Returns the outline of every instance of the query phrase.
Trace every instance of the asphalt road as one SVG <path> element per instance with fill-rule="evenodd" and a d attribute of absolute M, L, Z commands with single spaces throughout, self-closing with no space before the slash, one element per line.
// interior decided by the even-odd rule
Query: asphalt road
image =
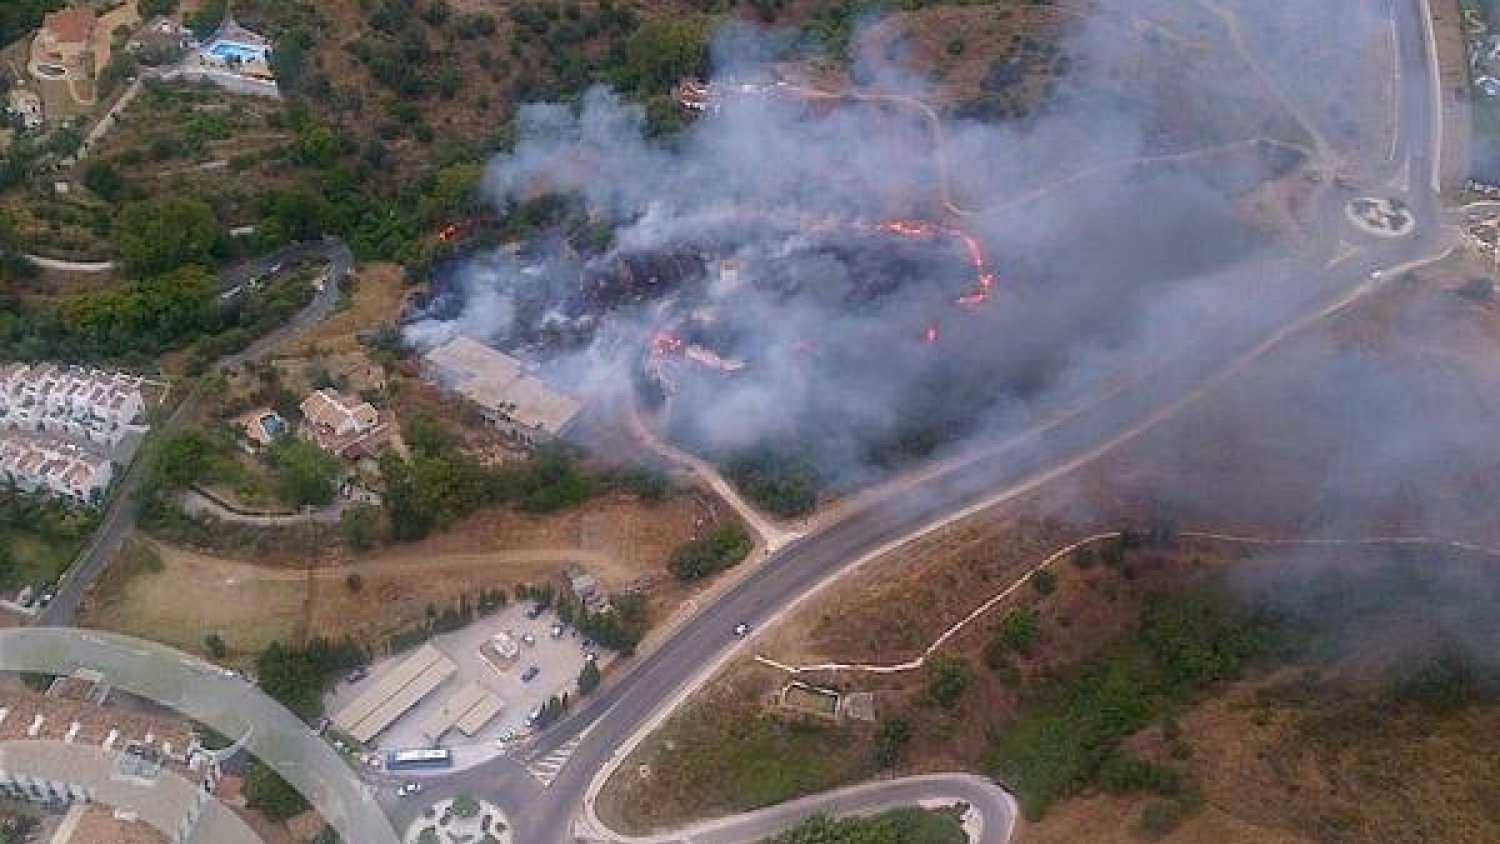
<path fill-rule="evenodd" d="M 843 817 L 875 815 L 889 810 L 918 805 L 928 808 L 960 808 L 985 820 L 972 844 L 1005 844 L 1012 834 L 1017 807 L 1007 794 L 987 778 L 963 774 L 935 774 L 864 784 L 786 803 L 727 819 L 699 824 L 674 834 L 633 840 L 655 844 L 743 844 L 768 838 L 815 814 Z"/>
<path fill-rule="evenodd" d="M 1393 158 L 1369 167 L 1378 176 L 1359 190 L 1325 188 L 1326 256 L 1331 259 L 1342 241 L 1340 257 L 1325 264 L 1285 268 L 1299 279 L 1284 297 L 1266 302 L 1211 332 L 1129 386 L 1046 428 L 1019 436 L 1007 446 L 871 504 L 784 548 L 691 620 L 632 669 L 536 742 L 531 755 L 543 756 L 581 735 L 581 741 L 550 787 L 539 793 L 499 769 L 515 765 L 506 760 L 452 776 L 436 790 L 444 794 L 465 790 L 490 796 L 513 811 L 520 844 L 574 841 L 576 816 L 595 779 L 617 764 L 622 752 L 744 644 L 729 632 L 741 620 L 759 626 L 780 615 L 813 590 L 877 550 L 984 502 L 1017 496 L 1100 455 L 1138 435 L 1218 385 L 1287 336 L 1335 312 L 1404 270 L 1445 253 L 1451 242 L 1436 195 L 1436 158 L 1441 132 L 1440 98 L 1433 97 L 1435 76 L 1423 2 L 1394 3 L 1398 48 L 1397 133 Z M 1346 224 L 1342 204 L 1360 193 L 1403 198 L 1418 222 L 1413 234 L 1397 240 L 1374 238 Z M 769 827 L 739 829 L 744 837 L 717 840 L 744 842 L 762 837 Z M 816 798 L 803 809 L 820 808 Z"/>
<path fill-rule="evenodd" d="M 337 304 L 340 284 L 353 268 L 353 255 L 341 239 L 326 239 L 319 241 L 294 244 L 224 270 L 218 276 L 219 290 L 223 292 L 245 284 L 251 278 L 265 275 L 278 264 L 323 260 L 330 264 L 328 280 L 312 301 L 290 321 L 258 339 L 242 351 L 225 357 L 216 365 L 222 368 L 236 366 L 262 357 L 329 315 Z M 52 602 L 36 615 L 33 624 L 44 626 L 63 626 L 71 623 L 89 588 L 135 527 L 136 497 L 146 472 L 144 456 L 139 456 L 126 471 L 91 540 L 65 574 Z M 170 434 L 192 418 L 202 397 L 196 387 L 156 428 L 158 435 Z"/>

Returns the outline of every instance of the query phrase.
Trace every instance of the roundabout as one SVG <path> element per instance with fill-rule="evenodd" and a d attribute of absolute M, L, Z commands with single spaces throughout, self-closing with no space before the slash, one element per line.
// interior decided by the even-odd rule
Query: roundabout
<path fill-rule="evenodd" d="M 1416 218 L 1402 199 L 1367 197 L 1361 197 L 1352 200 L 1345 205 L 1345 214 L 1349 221 L 1363 232 L 1379 237 L 1395 238 L 1411 234 L 1416 229 Z"/>
<path fill-rule="evenodd" d="M 513 833 L 504 812 L 494 805 L 466 794 L 462 794 L 441 800 L 423 809 L 419 817 L 410 824 L 403 838 L 403 844 L 513 844 Z"/>

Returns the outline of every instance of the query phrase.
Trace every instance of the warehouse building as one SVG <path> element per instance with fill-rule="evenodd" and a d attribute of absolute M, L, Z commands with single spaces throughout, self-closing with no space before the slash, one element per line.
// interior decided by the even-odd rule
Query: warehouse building
<path fill-rule="evenodd" d="M 552 439 L 564 433 L 580 412 L 581 404 L 577 399 L 553 389 L 541 380 L 526 373 L 518 360 L 471 339 L 460 337 L 433 348 L 424 355 L 424 365 L 428 378 L 475 404 L 487 420 L 522 446 L 529 446 Z"/>
<path fill-rule="evenodd" d="M 362 744 L 367 744 L 455 674 L 458 669 L 454 661 L 429 643 L 423 645 L 388 672 L 376 678 L 368 688 L 332 717 L 333 725 Z"/>

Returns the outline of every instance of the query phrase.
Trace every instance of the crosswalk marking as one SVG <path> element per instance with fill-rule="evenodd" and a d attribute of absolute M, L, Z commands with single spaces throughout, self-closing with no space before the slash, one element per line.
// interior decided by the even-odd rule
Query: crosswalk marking
<path fill-rule="evenodd" d="M 532 760 L 526 765 L 528 772 L 545 787 L 549 787 L 569 760 L 574 752 L 582 741 L 583 736 L 579 734 L 552 752 L 541 758 Z"/>

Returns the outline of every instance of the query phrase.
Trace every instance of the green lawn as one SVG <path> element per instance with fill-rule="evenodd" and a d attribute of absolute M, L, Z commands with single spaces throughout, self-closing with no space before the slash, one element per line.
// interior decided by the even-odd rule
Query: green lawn
<path fill-rule="evenodd" d="M 0 587 L 13 588 L 28 584 L 39 584 L 56 579 L 78 554 L 92 532 L 97 521 L 97 513 L 80 508 L 74 509 L 31 501 L 23 496 L 0 501 Z"/>

